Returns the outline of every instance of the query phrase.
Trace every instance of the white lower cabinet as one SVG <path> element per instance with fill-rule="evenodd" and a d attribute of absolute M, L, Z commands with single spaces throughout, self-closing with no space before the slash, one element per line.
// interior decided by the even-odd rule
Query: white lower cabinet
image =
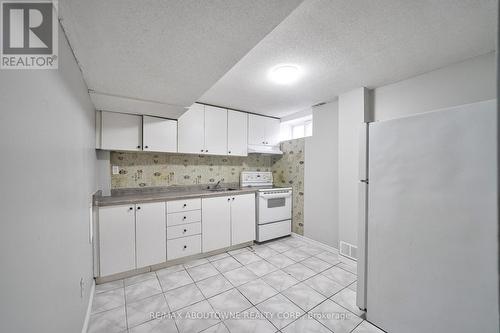
<path fill-rule="evenodd" d="M 156 264 L 166 261 L 166 224 L 165 201 L 155 203 L 149 203 L 103 207 L 99 207 L 99 244 L 100 276 L 106 276 Z"/>
<path fill-rule="evenodd" d="M 231 245 L 235 245 L 255 240 L 256 223 L 255 206 L 256 199 L 255 198 L 255 194 L 238 195 L 231 198 Z"/>
<path fill-rule="evenodd" d="M 165 221 L 166 211 L 164 202 L 158 202 L 154 203 L 136 204 L 136 267 L 139 268 L 161 263 L 166 261 L 166 226 Z"/>
<path fill-rule="evenodd" d="M 202 236 L 203 252 L 207 252 L 227 247 L 231 245 L 231 234 L 230 230 L 231 224 L 230 211 L 231 197 L 223 197 L 206 198 L 202 199 Z"/>
<path fill-rule="evenodd" d="M 181 224 L 200 222 L 201 220 L 201 210 L 194 210 L 192 211 L 180 212 L 167 214 L 167 225 L 168 227 L 176 225 L 183 225 Z"/>
<path fill-rule="evenodd" d="M 170 227 L 167 228 L 167 239 L 174 239 L 182 237 L 190 236 L 194 235 L 201 234 L 201 222 L 196 222 L 198 223 L 192 223 L 181 225 L 177 225 Z"/>
<path fill-rule="evenodd" d="M 202 200 L 202 236 L 203 252 L 206 252 L 227 247 L 231 245 L 235 245 L 255 240 L 255 194 L 246 194 L 227 197 L 206 198 Z"/>
<path fill-rule="evenodd" d="M 255 240 L 255 194 L 245 194 L 198 199 L 181 200 L 165 202 L 143 203 L 104 207 L 99 207 L 99 260 L 100 276 L 106 276 L 158 264 L 163 262 L 197 254 L 226 248 L 235 245 Z"/>
<path fill-rule="evenodd" d="M 167 260 L 172 260 L 187 256 L 201 253 L 201 235 L 195 235 L 193 236 L 185 237 L 169 240 L 168 239 L 167 246 Z"/>
<path fill-rule="evenodd" d="M 99 240 L 100 276 L 105 276 L 130 270 L 135 269 L 136 265 L 135 258 L 135 209 L 134 205 L 121 205 L 121 206 L 99 207 Z"/>

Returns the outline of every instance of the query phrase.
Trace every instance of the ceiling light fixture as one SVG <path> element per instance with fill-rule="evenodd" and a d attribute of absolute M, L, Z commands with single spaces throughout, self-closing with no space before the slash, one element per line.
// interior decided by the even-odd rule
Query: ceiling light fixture
<path fill-rule="evenodd" d="M 297 81 L 300 76 L 301 72 L 299 67 L 295 65 L 289 64 L 281 64 L 272 68 L 269 72 L 269 78 L 274 82 L 278 84 L 286 85 L 291 84 Z"/>

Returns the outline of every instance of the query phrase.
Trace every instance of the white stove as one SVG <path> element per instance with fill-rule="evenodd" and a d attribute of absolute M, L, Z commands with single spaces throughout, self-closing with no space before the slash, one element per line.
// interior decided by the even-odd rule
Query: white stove
<path fill-rule="evenodd" d="M 256 241 L 261 242 L 284 236 L 291 234 L 292 200 L 292 188 L 273 187 L 273 177 L 272 172 L 267 172 L 243 171 L 240 176 L 240 187 L 258 187 L 256 198 L 257 215 L 256 232 Z"/>

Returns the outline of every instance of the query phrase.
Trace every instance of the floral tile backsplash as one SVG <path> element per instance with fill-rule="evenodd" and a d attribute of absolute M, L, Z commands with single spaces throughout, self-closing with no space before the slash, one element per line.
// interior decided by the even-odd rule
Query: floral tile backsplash
<path fill-rule="evenodd" d="M 119 166 L 119 174 L 111 176 L 111 189 L 146 187 L 180 185 L 206 184 L 215 183 L 224 177 L 224 183 L 232 183 L 239 182 L 240 171 L 271 171 L 271 156 L 251 155 L 247 157 L 194 155 L 186 154 L 178 154 L 134 152 L 111 152 L 111 166 Z"/>
<path fill-rule="evenodd" d="M 272 162 L 272 169 L 274 181 L 274 185 L 279 186 L 287 186 L 293 188 L 293 208 L 292 231 L 303 236 L 304 220 L 304 178 L 305 156 L 305 139 L 303 138 L 281 142 L 281 150 L 283 151 L 283 155 L 278 157 L 273 157 Z"/>
<path fill-rule="evenodd" d="M 111 176 L 111 188 L 115 189 L 149 187 L 179 185 L 209 184 L 215 183 L 224 177 L 224 183 L 238 183 L 241 171 L 273 171 L 275 186 L 287 186 L 293 188 L 293 210 L 292 231 L 302 235 L 304 223 L 304 138 L 282 142 L 281 147 L 283 152 L 282 156 L 273 157 L 264 155 L 250 155 L 246 157 L 156 153 L 144 152 L 111 152 L 110 158 L 111 166 L 119 166 L 119 174 Z"/>

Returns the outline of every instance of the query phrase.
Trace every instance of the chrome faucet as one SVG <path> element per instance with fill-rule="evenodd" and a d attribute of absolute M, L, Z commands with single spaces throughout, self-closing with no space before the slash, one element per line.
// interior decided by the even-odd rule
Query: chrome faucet
<path fill-rule="evenodd" d="M 224 178 L 221 178 L 215 185 L 213 188 L 216 189 L 220 187 L 220 183 L 224 181 Z"/>

